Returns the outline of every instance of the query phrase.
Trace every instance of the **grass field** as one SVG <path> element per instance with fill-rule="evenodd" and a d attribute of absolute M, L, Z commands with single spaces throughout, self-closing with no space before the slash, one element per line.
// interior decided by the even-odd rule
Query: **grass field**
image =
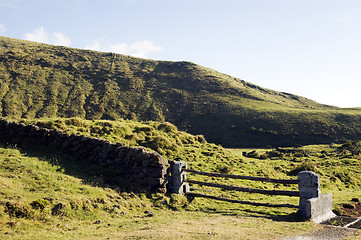
<path fill-rule="evenodd" d="M 247 239 L 254 239 L 257 235 L 265 239 L 272 239 L 276 236 L 282 236 L 311 230 L 319 227 L 309 222 L 289 222 L 289 211 L 282 211 L 275 209 L 264 213 L 262 208 L 256 210 L 249 207 L 198 199 L 187 205 L 186 199 L 173 195 L 169 196 L 126 193 L 110 187 L 100 186 L 95 186 L 81 178 L 73 176 L 76 170 L 70 175 L 65 173 L 61 166 L 56 165 L 56 161 L 65 161 L 61 159 L 49 159 L 45 156 L 38 157 L 32 156 L 25 152 L 10 148 L 0 148 L 0 197 L 0 238 L 13 239 L 113 239 L 123 238 L 136 239 L 144 238 L 155 239 L 191 239 L 196 237 L 201 239 L 218 238 L 237 239 L 240 235 Z M 261 235 L 257 229 L 258 224 L 262 224 L 262 231 Z"/>
<path fill-rule="evenodd" d="M 119 187 L 107 184 L 99 167 L 80 162 L 70 156 L 51 154 L 44 149 L 20 149 L 16 147 L 2 146 L 0 152 L 0 238 L 9 239 L 192 239 L 281 239 L 287 236 L 294 236 L 322 229 L 322 226 L 299 218 L 294 212 L 298 209 L 256 207 L 198 198 L 189 203 L 186 198 L 178 195 L 165 195 L 124 191 Z M 296 178 L 297 171 L 311 170 L 321 175 L 321 193 L 331 192 L 333 196 L 335 210 L 342 213 L 343 203 L 352 204 L 351 199 L 361 197 L 360 168 L 361 160 L 358 142 L 348 142 L 344 144 L 318 145 L 302 146 L 292 153 L 283 153 L 273 149 L 225 149 L 220 146 L 206 142 L 201 136 L 194 136 L 177 130 L 174 126 L 169 124 L 161 125 L 155 122 L 109 121 L 89 121 L 77 119 L 51 119 L 31 121 L 40 126 L 58 128 L 64 131 L 105 138 L 111 141 L 119 141 L 129 145 L 143 145 L 155 150 L 161 150 L 167 159 L 184 160 L 189 162 L 190 168 L 204 171 L 268 177 L 284 179 Z M 217 189 L 208 189 L 212 195 L 257 202 L 282 203 L 298 204 L 298 198 L 278 196 L 278 197 L 255 194 L 239 193 Z M 219 181 L 225 184 L 266 189 L 283 189 L 296 190 L 298 186 L 284 186 L 275 184 L 226 179 Z M 203 180 L 203 177 L 189 174 L 188 179 Z M 220 182 L 216 179 L 207 179 L 212 182 Z M 350 239 L 361 239 L 355 235 Z M 242 152 L 247 152 L 246 158 Z"/>

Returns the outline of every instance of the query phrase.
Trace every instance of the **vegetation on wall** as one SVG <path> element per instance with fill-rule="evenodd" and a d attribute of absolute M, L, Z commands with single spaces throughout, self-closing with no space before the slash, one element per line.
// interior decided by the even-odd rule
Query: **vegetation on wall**
<path fill-rule="evenodd" d="M 316 145 L 287 148 L 273 148 L 261 150 L 248 150 L 226 149 L 219 145 L 207 142 L 202 135 L 193 135 L 179 130 L 172 123 L 150 121 L 146 122 L 141 122 L 129 120 L 116 121 L 102 120 L 85 120 L 77 118 L 58 119 L 38 119 L 30 120 L 24 119 L 20 121 L 27 124 L 31 123 L 37 126 L 62 130 L 70 134 L 77 134 L 105 139 L 111 142 L 118 142 L 130 146 L 142 146 L 160 153 L 168 160 L 183 161 L 187 162 L 192 169 L 211 172 L 227 173 L 285 179 L 297 176 L 298 172 L 307 170 L 315 172 L 321 176 L 324 188 L 331 189 L 354 188 L 358 190 L 361 186 L 361 181 L 359 177 L 361 164 L 361 146 L 360 141 L 348 141 L 342 144 Z"/>

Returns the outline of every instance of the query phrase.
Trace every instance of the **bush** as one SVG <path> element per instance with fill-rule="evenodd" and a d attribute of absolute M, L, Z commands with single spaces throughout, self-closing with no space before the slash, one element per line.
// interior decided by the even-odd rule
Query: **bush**
<path fill-rule="evenodd" d="M 169 139 L 165 137 L 161 136 L 156 136 L 147 143 L 146 142 L 147 147 L 149 147 L 152 149 L 161 153 L 163 153 L 168 150 L 175 150 L 176 146 L 176 144 Z"/>
<path fill-rule="evenodd" d="M 272 151 L 267 152 L 268 157 L 271 158 L 275 157 L 277 158 L 281 158 L 281 160 L 284 156 L 284 154 L 278 151 L 274 150 Z"/>
<path fill-rule="evenodd" d="M 30 207 L 30 205 L 20 202 L 7 202 L 5 205 L 5 209 L 4 211 L 9 214 L 8 215 L 12 217 L 23 218 L 28 218 L 30 219 L 34 217 L 34 212 Z"/>
<path fill-rule="evenodd" d="M 33 209 L 37 209 L 44 210 L 49 204 L 50 206 L 50 204 L 49 200 L 45 199 L 40 199 L 36 200 L 29 204 L 31 205 Z"/>
<path fill-rule="evenodd" d="M 161 130 L 165 132 L 175 132 L 177 131 L 177 127 L 174 125 L 168 122 L 163 122 L 165 123 L 161 123 L 158 127 L 158 130 Z"/>
<path fill-rule="evenodd" d="M 65 120 L 65 124 L 70 125 L 76 126 L 78 127 L 83 126 L 84 122 L 83 124 L 83 120 L 77 117 L 72 118 L 68 119 Z"/>
<path fill-rule="evenodd" d="M 289 173 L 289 175 L 296 176 L 294 175 L 298 175 L 299 172 L 304 171 L 312 171 L 316 173 L 318 173 L 319 172 L 317 168 L 316 164 L 308 160 L 306 160 L 297 166 L 292 170 Z"/>
<path fill-rule="evenodd" d="M 65 125 L 64 121 L 60 119 L 59 120 L 51 121 L 53 120 L 45 121 L 40 121 L 36 123 L 37 126 L 42 128 L 53 129 L 59 129 L 64 130 L 66 128 Z"/>
<path fill-rule="evenodd" d="M 184 207 L 188 204 L 188 200 L 186 196 L 185 195 L 177 194 L 172 194 L 170 198 L 170 203 L 171 207 L 176 208 L 176 209 L 180 207 Z"/>
<path fill-rule="evenodd" d="M 199 143 L 207 143 L 207 142 L 204 136 L 202 135 L 196 135 L 196 138 Z"/>
<path fill-rule="evenodd" d="M 215 171 L 223 174 L 227 174 L 231 173 L 232 169 L 231 170 L 230 166 L 223 164 L 217 164 L 216 167 Z"/>
<path fill-rule="evenodd" d="M 246 156 L 250 158 L 258 158 L 259 155 L 258 154 L 255 149 L 254 151 L 253 149 L 253 151 L 247 153 Z"/>
<path fill-rule="evenodd" d="M 59 203 L 55 205 L 54 206 L 51 210 L 52 215 L 58 215 L 62 216 L 67 215 L 69 208 L 68 206 L 62 203 Z"/>
<path fill-rule="evenodd" d="M 149 126 L 144 126 L 138 127 L 139 126 L 135 127 L 134 132 L 140 133 L 138 132 L 144 132 L 148 133 L 152 131 L 153 129 L 153 127 Z"/>

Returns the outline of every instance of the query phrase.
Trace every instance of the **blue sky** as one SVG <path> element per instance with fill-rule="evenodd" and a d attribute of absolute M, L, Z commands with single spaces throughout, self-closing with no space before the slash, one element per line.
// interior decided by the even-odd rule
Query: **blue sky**
<path fill-rule="evenodd" d="M 121 53 L 134 56 L 159 60 L 190 61 L 267 88 L 299 95 L 327 104 L 343 107 L 361 107 L 361 1 L 357 0 L 100 0 L 0 0 L 0 35 L 10 37 L 78 48 Z"/>

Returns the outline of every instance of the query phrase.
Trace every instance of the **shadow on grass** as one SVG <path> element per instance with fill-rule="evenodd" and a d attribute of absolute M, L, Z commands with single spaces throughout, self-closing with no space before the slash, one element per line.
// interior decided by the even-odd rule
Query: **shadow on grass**
<path fill-rule="evenodd" d="M 35 157 L 42 161 L 45 161 L 60 168 L 56 171 L 60 171 L 66 174 L 81 179 L 82 183 L 93 186 L 111 188 L 119 192 L 127 192 L 140 193 L 147 192 L 141 186 L 121 177 L 119 173 L 116 169 L 109 167 L 105 167 L 85 161 L 70 155 L 65 154 L 55 149 L 51 149 L 47 147 L 35 146 L 37 147 L 22 145 L 21 147 L 0 143 L 0 147 L 7 148 L 14 148 L 20 151 L 21 154 L 30 157 Z"/>
<path fill-rule="evenodd" d="M 111 188 L 119 192 L 147 193 L 147 191 L 140 186 L 120 176 L 116 169 L 108 167 L 104 167 L 81 160 L 73 156 L 62 153 L 56 149 L 50 149 L 46 147 L 23 146 L 19 147 L 11 145 L 5 145 L 0 143 L 0 147 L 9 148 L 15 148 L 19 150 L 21 154 L 31 157 L 35 157 L 42 161 L 46 161 L 55 166 L 59 167 L 58 171 L 60 171 L 68 175 L 81 179 L 84 184 L 93 186 Z M 247 208 L 243 207 L 238 209 L 233 207 L 239 205 L 236 203 L 230 207 L 223 208 L 219 206 L 218 208 L 216 200 L 214 204 L 215 207 L 207 206 L 200 207 L 200 211 L 209 214 L 214 214 L 228 216 L 239 216 L 271 219 L 271 220 L 279 222 L 302 222 L 308 220 L 295 213 L 286 214 L 281 212 L 280 209 L 273 207 L 271 211 L 257 210 L 258 207 L 251 207 Z"/>
<path fill-rule="evenodd" d="M 308 221 L 308 219 L 304 217 L 297 213 L 296 209 L 295 212 L 286 214 L 281 212 L 278 214 L 275 212 L 272 213 L 268 211 L 256 210 L 257 207 L 253 207 L 254 209 L 249 208 L 243 209 L 230 208 L 226 209 L 222 209 L 210 207 L 206 207 L 202 209 L 202 211 L 209 214 L 214 214 L 228 216 L 241 216 L 246 217 L 263 218 L 270 219 L 277 222 L 301 222 Z"/>

